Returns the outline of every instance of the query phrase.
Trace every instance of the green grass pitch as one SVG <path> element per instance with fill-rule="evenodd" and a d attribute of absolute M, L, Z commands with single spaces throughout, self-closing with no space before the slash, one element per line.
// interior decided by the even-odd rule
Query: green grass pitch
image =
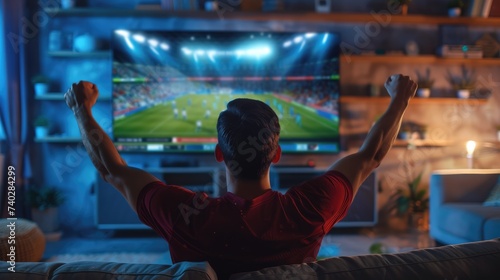
<path fill-rule="evenodd" d="M 280 117 L 281 139 L 299 138 L 304 139 L 330 138 L 338 136 L 339 130 L 338 126 L 326 119 L 317 115 L 313 110 L 279 99 L 270 94 L 235 94 L 203 95 L 188 94 L 175 99 L 175 106 L 169 101 L 135 114 L 116 120 L 114 124 L 114 137 L 135 137 L 140 138 L 149 137 L 153 138 L 158 137 L 216 137 L 216 124 L 219 113 L 226 109 L 226 103 L 235 98 L 248 98 L 260 100 L 269 104 Z M 295 118 L 289 114 L 291 105 L 295 114 L 300 114 L 302 125 L 297 124 Z M 283 107 L 283 115 L 278 114 L 278 103 Z M 188 114 L 185 120 L 181 115 L 184 108 Z M 201 129 L 197 129 L 196 124 L 197 120 L 202 122 Z M 174 107 L 178 108 L 178 117 L 174 118 Z M 206 116 L 206 110 L 210 110 L 210 117 Z"/>

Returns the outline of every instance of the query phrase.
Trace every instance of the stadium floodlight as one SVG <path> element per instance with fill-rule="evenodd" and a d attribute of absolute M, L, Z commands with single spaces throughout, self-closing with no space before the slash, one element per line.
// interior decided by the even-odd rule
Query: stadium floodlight
<path fill-rule="evenodd" d="M 156 55 L 160 55 L 156 48 L 154 48 L 154 47 L 150 45 L 150 47 L 149 47 Z"/>
<path fill-rule="evenodd" d="M 271 49 L 269 47 L 265 47 L 260 49 L 260 54 L 263 55 L 269 55 L 271 53 Z"/>
<path fill-rule="evenodd" d="M 145 36 L 144 36 L 140 34 L 136 34 L 131 37 L 136 41 L 140 43 L 144 43 L 146 40 Z"/>
<path fill-rule="evenodd" d="M 169 45 L 165 43 L 161 43 L 160 46 L 160 48 L 166 51 L 169 50 Z"/>
<path fill-rule="evenodd" d="M 159 44 L 158 40 L 154 39 L 149 39 L 148 42 L 151 47 L 157 47 Z"/>
<path fill-rule="evenodd" d="M 192 53 L 192 51 L 187 48 L 184 47 L 180 50 L 182 50 L 184 54 L 189 55 L 193 54 Z"/>
<path fill-rule="evenodd" d="M 299 49 L 300 52 L 304 47 L 306 43 L 306 41 L 302 41 L 302 43 Z"/>
<path fill-rule="evenodd" d="M 124 37 L 128 37 L 130 34 L 130 32 L 126 30 L 122 30 L 123 29 L 119 30 L 116 30 L 115 33 L 119 35 Z"/>
<path fill-rule="evenodd" d="M 284 41 L 283 47 L 287 48 L 291 46 L 292 44 L 292 42 L 290 41 L 286 41 L 285 43 Z"/>
<path fill-rule="evenodd" d="M 205 53 L 205 51 L 203 50 L 197 50 L 196 52 L 196 56 L 197 55 L 203 56 Z"/>
<path fill-rule="evenodd" d="M 328 33 L 325 33 L 324 38 L 323 36 L 322 44 L 325 44 L 328 39 L 329 35 Z"/>
<path fill-rule="evenodd" d="M 298 43 L 302 42 L 303 38 L 302 36 L 298 36 L 294 38 L 294 42 L 298 44 Z"/>
<path fill-rule="evenodd" d="M 306 33 L 305 36 L 307 38 L 311 38 L 317 35 L 315 34 L 317 33 Z"/>
<path fill-rule="evenodd" d="M 215 63 L 214 54 L 215 56 L 216 52 L 215 50 L 211 50 L 209 51 L 208 52 L 208 56 L 211 61 Z"/>

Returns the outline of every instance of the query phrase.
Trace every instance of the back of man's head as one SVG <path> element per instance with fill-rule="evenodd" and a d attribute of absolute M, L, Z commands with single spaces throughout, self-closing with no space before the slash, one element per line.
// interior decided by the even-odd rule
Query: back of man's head
<path fill-rule="evenodd" d="M 226 110 L 220 113 L 217 124 L 218 139 L 218 143 L 223 155 L 227 167 L 231 170 L 231 174 L 237 179 L 250 180 L 256 180 L 262 177 L 268 169 L 278 150 L 278 144 L 280 129 L 279 121 L 277 116 L 271 107 L 260 101 L 256 100 L 240 98 L 229 102 Z"/>

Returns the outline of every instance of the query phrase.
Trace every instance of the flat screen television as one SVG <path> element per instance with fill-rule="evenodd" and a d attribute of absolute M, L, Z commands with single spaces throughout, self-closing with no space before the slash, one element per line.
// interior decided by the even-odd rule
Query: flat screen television
<path fill-rule="evenodd" d="M 340 73 L 339 69 L 340 41 L 338 34 L 321 32 L 304 32 L 176 31 L 115 30 L 112 38 L 113 60 L 113 137 L 118 150 L 128 152 L 213 152 L 217 141 L 216 124 L 218 116 L 230 100 L 241 97 L 261 100 L 271 106 L 280 118 L 281 130 L 280 144 L 284 153 L 336 153 L 340 151 L 339 138 L 339 86 Z"/>

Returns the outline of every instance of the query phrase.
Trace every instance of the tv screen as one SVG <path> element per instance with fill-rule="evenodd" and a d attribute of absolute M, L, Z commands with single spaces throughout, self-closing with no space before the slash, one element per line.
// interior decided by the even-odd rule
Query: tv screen
<path fill-rule="evenodd" d="M 211 31 L 189 32 L 116 30 L 113 35 L 113 133 L 116 146 L 120 151 L 161 152 L 213 152 L 217 141 L 216 123 L 219 113 L 225 109 L 228 102 L 236 98 L 248 98 L 261 100 L 273 108 L 280 119 L 281 128 L 280 143 L 284 153 L 338 153 L 339 149 L 339 36 L 333 33 L 315 32 L 215 32 Z"/>

